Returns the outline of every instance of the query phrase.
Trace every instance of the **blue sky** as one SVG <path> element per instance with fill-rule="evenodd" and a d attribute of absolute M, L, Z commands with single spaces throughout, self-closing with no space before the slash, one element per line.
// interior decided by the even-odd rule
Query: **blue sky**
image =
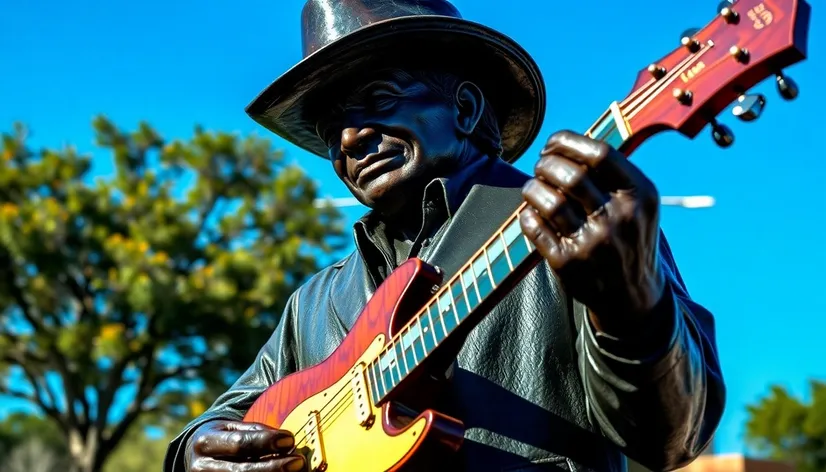
<path fill-rule="evenodd" d="M 714 146 L 706 129 L 693 142 L 675 133 L 660 134 L 638 150 L 633 159 L 655 182 L 663 195 L 714 195 L 717 207 L 701 210 L 663 208 L 662 222 L 692 295 L 716 314 L 720 351 L 729 392 L 727 410 L 718 434 L 717 450 L 721 452 L 741 452 L 745 405 L 766 394 L 769 385 L 777 382 L 805 395 L 807 378 L 826 378 L 826 343 L 821 339 L 826 325 L 824 218 L 823 190 L 826 185 L 826 157 L 819 125 L 826 97 L 826 28 L 818 1 L 815 5 L 809 39 L 809 60 L 787 70 L 803 90 L 796 102 L 782 102 L 769 80 L 755 88 L 769 99 L 764 116 L 754 123 L 739 123 L 725 111 L 719 118 L 733 129 L 738 141 L 725 151 Z M 126 128 L 146 118 L 168 138 L 189 137 L 196 122 L 208 128 L 267 134 L 247 117 L 242 108 L 266 85 L 300 59 L 299 22 L 301 0 L 105 2 L 101 0 L 17 2 L 0 0 L 0 127 L 9 130 L 13 121 L 22 120 L 33 128 L 33 144 L 53 147 L 72 142 L 83 152 L 94 152 L 90 122 L 95 114 L 104 113 Z M 466 18 L 492 26 L 515 38 L 537 59 L 548 87 L 548 109 L 541 136 L 517 166 L 529 172 L 544 139 L 557 129 L 586 130 L 611 101 L 626 97 L 638 71 L 676 47 L 683 29 L 704 25 L 714 15 L 717 2 L 666 2 L 659 0 L 573 2 L 454 0 Z M 317 178 L 325 195 L 348 196 L 327 163 L 277 139 L 276 143 Z M 94 169 L 101 176 L 112 172 L 105 154 Z M 348 219 L 355 220 L 364 209 L 347 210 Z"/>

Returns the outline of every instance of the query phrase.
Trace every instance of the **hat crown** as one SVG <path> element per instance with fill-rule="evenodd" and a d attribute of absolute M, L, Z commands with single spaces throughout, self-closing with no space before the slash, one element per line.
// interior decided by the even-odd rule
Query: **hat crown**
<path fill-rule="evenodd" d="M 308 0 L 303 9 L 302 16 L 302 51 L 305 58 L 325 46 L 363 27 L 386 20 L 403 17 L 433 15 L 461 18 L 459 11 L 451 4 L 444 0 Z"/>

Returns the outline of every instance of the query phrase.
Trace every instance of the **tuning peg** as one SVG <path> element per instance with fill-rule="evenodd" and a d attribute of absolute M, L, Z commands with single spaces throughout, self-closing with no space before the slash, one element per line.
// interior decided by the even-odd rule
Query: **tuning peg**
<path fill-rule="evenodd" d="M 721 15 L 725 20 L 729 24 L 737 24 L 739 21 L 739 14 L 733 9 L 734 2 L 729 0 L 724 0 L 718 4 L 717 13 Z"/>
<path fill-rule="evenodd" d="M 711 121 L 711 133 L 714 141 L 720 148 L 726 148 L 732 145 L 734 141 L 734 135 L 730 128 L 723 124 L 719 123 L 713 118 Z"/>
<path fill-rule="evenodd" d="M 736 103 L 732 110 L 733 115 L 743 121 L 748 122 L 753 121 L 760 117 L 766 103 L 766 98 L 761 94 L 756 94 L 754 95 L 742 95 L 738 98 Z"/>
<path fill-rule="evenodd" d="M 799 93 L 799 89 L 797 85 L 790 77 L 786 76 L 784 76 L 782 72 L 776 75 L 776 81 L 778 92 L 784 100 L 792 100 L 796 98 Z"/>
<path fill-rule="evenodd" d="M 681 44 L 685 47 L 691 52 L 696 52 L 700 50 L 701 45 L 699 41 L 695 39 L 696 32 L 699 32 L 699 28 L 691 28 L 684 31 L 681 36 Z"/>

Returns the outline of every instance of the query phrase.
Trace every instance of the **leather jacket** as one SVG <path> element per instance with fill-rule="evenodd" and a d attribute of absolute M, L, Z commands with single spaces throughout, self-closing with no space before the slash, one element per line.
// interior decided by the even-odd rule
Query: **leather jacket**
<path fill-rule="evenodd" d="M 708 445 L 723 413 L 725 388 L 719 364 L 712 313 L 690 299 L 663 235 L 659 254 L 668 269 L 667 297 L 658 314 L 669 320 L 667 332 L 653 333 L 632 343 L 607 337 L 593 330 L 584 307 L 566 295 L 547 264 L 540 263 L 472 330 L 449 373 L 449 386 L 442 411 L 463 421 L 467 431 L 453 470 L 528 471 L 551 470 L 617 472 L 626 470 L 626 456 L 653 470 L 672 470 L 690 463 Z M 365 230 L 369 216 L 356 224 L 356 251 L 315 275 L 291 296 L 278 326 L 249 369 L 203 414 L 191 422 L 170 444 L 164 466 L 165 472 L 185 471 L 184 450 L 194 429 L 210 419 L 239 420 L 261 392 L 285 375 L 323 361 L 343 339 L 385 273 L 375 258 L 381 232 Z M 417 257 L 444 270 L 448 276 L 456 272 L 521 203 L 521 186 L 530 178 L 502 160 L 492 159 L 478 165 L 462 179 L 441 179 L 428 186 L 447 191 L 425 192 L 432 208 L 434 195 L 446 198 L 447 220 L 431 240 L 417 241 Z"/>

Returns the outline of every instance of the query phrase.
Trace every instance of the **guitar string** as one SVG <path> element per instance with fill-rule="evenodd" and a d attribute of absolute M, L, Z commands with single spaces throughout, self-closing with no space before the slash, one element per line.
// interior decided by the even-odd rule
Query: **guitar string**
<path fill-rule="evenodd" d="M 654 95 L 661 93 L 663 89 L 671 84 L 675 78 L 694 62 L 692 59 L 698 59 L 701 54 L 697 54 L 684 60 L 666 76 L 667 80 L 650 81 L 633 93 L 620 103 L 620 109 L 623 115 L 635 110 L 642 104 L 644 109 L 645 102 Z M 336 400 L 339 395 L 348 388 L 348 384 L 344 384 L 318 411 L 319 424 L 318 429 L 319 434 L 323 429 L 323 425 L 332 423 L 335 419 L 330 419 L 333 413 L 343 405 L 346 407 L 345 402 L 353 397 L 352 390 L 347 390 L 343 398 Z M 297 446 L 308 439 L 308 435 L 305 431 L 307 426 L 312 421 L 309 419 L 300 427 L 304 435 L 296 437 L 295 442 Z M 405 331 L 404 327 L 393 337 L 387 345 L 395 344 L 400 335 Z M 612 131 L 618 128 L 614 120 L 608 130 Z M 434 296 L 425 306 L 429 305 L 431 301 L 437 300 L 438 296 Z M 702 52 L 706 52 L 711 49 L 707 45 Z M 385 347 L 380 355 L 389 352 Z M 334 408 L 331 412 L 324 413 L 330 407 Z M 368 367 L 375 363 L 374 360 L 368 363 Z M 626 108 L 628 101 L 632 102 L 630 107 Z"/>

